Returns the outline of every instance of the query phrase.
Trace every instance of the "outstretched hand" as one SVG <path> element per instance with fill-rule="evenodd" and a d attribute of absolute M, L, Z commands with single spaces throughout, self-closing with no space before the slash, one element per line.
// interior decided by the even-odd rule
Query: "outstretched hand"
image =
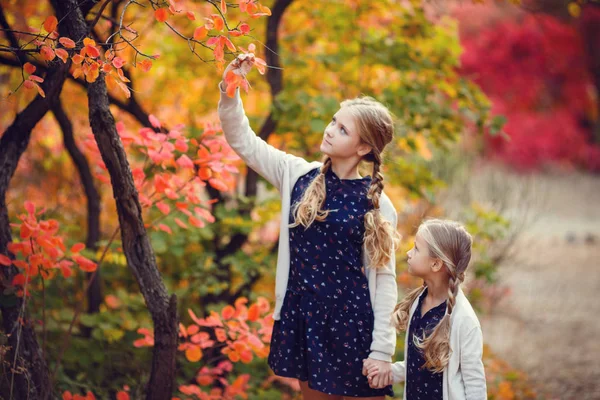
<path fill-rule="evenodd" d="M 393 383 L 393 378 L 391 366 L 391 362 L 381 361 L 368 358 L 363 360 L 363 375 L 367 376 L 369 383 L 370 387 L 374 389 L 380 389 L 385 387 Z"/>

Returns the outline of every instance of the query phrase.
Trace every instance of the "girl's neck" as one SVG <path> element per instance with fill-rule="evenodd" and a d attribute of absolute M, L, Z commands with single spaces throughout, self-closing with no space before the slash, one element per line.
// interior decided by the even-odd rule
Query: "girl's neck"
<path fill-rule="evenodd" d="M 431 300 L 435 303 L 441 303 L 448 299 L 449 282 L 442 279 L 425 279 L 425 283 L 428 289 L 427 292 L 427 298 Z"/>
<path fill-rule="evenodd" d="M 332 163 L 330 167 L 335 174 L 337 176 L 341 179 L 362 179 L 358 171 L 358 164 L 354 165 L 352 160 L 348 160 L 351 162 L 347 162 L 335 160 L 332 159 Z"/>

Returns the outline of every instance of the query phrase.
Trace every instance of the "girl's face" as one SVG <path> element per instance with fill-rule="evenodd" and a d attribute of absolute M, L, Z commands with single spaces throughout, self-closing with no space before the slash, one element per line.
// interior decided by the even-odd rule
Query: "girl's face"
<path fill-rule="evenodd" d="M 429 276 L 434 273 L 433 265 L 435 260 L 434 258 L 430 257 L 427 244 L 418 233 L 415 237 L 414 246 L 407 253 L 408 272 L 412 275 L 417 277 L 424 278 Z"/>
<path fill-rule="evenodd" d="M 365 144 L 361 144 L 361 140 L 354 119 L 347 109 L 341 108 L 332 118 L 324 132 L 324 137 L 319 151 L 333 158 L 347 158 L 358 155 L 360 158 L 371 149 Z"/>

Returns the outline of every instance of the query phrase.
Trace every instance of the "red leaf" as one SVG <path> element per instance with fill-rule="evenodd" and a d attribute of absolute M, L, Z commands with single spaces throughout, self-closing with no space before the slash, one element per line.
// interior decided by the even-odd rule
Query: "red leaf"
<path fill-rule="evenodd" d="M 191 20 L 195 20 L 196 18 L 194 12 L 190 11 L 187 11 L 186 14 L 188 19 Z"/>
<path fill-rule="evenodd" d="M 88 272 L 92 272 L 96 270 L 97 268 L 97 264 L 90 260 L 85 257 L 79 255 L 74 257 L 73 258 L 73 259 L 80 267 L 83 271 Z"/>
<path fill-rule="evenodd" d="M 159 224 L 158 227 L 161 230 L 166 232 L 170 234 L 172 234 L 172 230 L 167 225 L 163 224 Z"/>
<path fill-rule="evenodd" d="M 112 65 L 117 69 L 122 68 L 122 67 L 125 63 L 123 59 L 119 57 L 115 57 L 112 61 Z"/>
<path fill-rule="evenodd" d="M 73 253 L 78 253 L 82 250 L 86 248 L 86 245 L 83 243 L 77 243 L 73 245 L 70 250 Z"/>
<path fill-rule="evenodd" d="M 8 257 L 5 255 L 0 254 L 0 265 L 8 266 L 12 265 L 12 260 Z"/>
<path fill-rule="evenodd" d="M 167 8 L 160 8 L 155 11 L 155 16 L 156 20 L 160 22 L 164 22 L 167 20 L 168 16 L 168 12 Z"/>
<path fill-rule="evenodd" d="M 32 74 L 36 71 L 36 67 L 32 64 L 28 62 L 27 61 L 24 65 L 24 71 L 28 74 Z"/>

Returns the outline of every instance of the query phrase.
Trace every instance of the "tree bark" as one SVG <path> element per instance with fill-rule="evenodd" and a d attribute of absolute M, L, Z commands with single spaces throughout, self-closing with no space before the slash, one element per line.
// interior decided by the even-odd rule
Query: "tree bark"
<path fill-rule="evenodd" d="M 88 95 L 89 117 L 91 127 L 103 160 L 110 175 L 120 225 L 123 250 L 130 268 L 137 281 L 153 320 L 155 344 L 153 348 L 153 355 L 150 378 L 146 388 L 146 398 L 170 400 L 174 388 L 176 351 L 178 342 L 178 319 L 175 295 L 169 296 L 158 270 L 154 253 L 142 219 L 142 210 L 126 154 L 115 126 L 115 121 L 109 107 L 109 99 L 103 73 L 95 82 L 88 84 Z M 75 0 L 61 0 L 60 3 L 72 10 L 64 21 L 76 30 L 86 30 L 86 24 Z"/>

